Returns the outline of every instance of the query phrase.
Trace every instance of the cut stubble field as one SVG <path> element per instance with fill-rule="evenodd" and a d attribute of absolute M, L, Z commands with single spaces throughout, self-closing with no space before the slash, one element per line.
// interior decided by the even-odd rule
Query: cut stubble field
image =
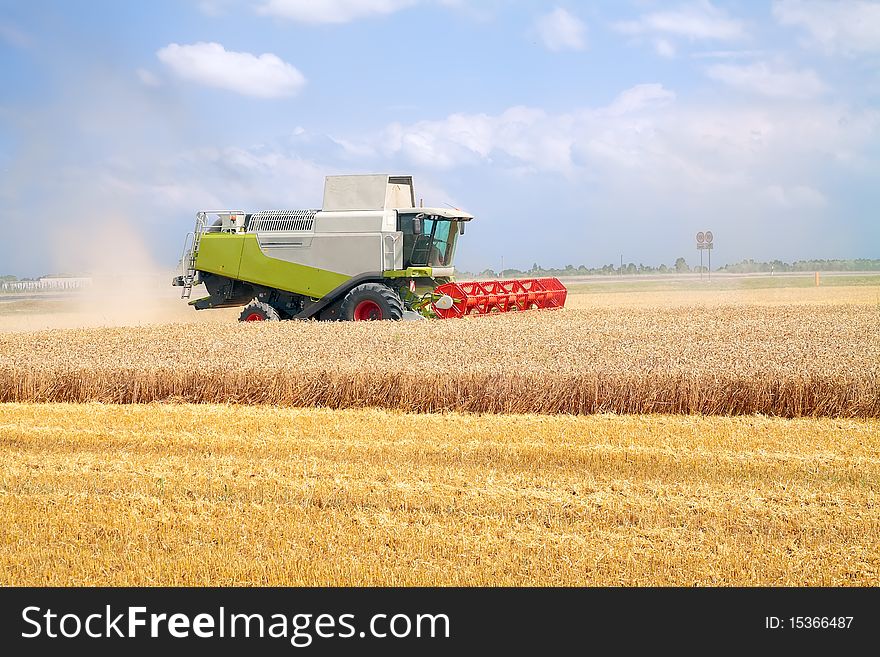
<path fill-rule="evenodd" d="M 30 585 L 871 585 L 880 584 L 880 420 L 731 418 L 682 416 L 566 416 L 411 414 L 382 410 L 278 409 L 258 406 L 161 404 L 135 405 L 0 404 L 0 562 L 5 584 Z"/>

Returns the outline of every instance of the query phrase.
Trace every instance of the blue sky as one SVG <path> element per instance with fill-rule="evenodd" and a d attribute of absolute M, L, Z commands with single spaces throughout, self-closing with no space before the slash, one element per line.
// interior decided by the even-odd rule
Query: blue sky
<path fill-rule="evenodd" d="M 880 109 L 880 4 L 873 2 L 708 2 L 551 2 L 483 0 L 185 0 L 144 3 L 35 1 L 0 3 L 0 211 L 5 231 L 0 246 L 0 271 L 24 275 L 93 266 L 97 258 L 119 267 L 172 266 L 197 209 L 319 207 L 324 174 L 373 172 L 412 173 L 425 204 L 461 206 L 477 216 L 460 247 L 456 264 L 470 271 L 511 266 L 618 263 L 671 264 L 679 255 L 698 262 L 692 234 L 710 228 L 717 235 L 713 264 L 752 259 L 880 257 Z"/>

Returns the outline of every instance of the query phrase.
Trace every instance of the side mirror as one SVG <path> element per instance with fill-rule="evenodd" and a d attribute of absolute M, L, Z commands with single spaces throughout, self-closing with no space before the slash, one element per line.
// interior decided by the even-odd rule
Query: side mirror
<path fill-rule="evenodd" d="M 459 235 L 462 236 L 465 234 L 465 222 L 461 221 L 459 223 Z"/>
<path fill-rule="evenodd" d="M 414 235 L 421 235 L 422 231 L 422 227 L 421 218 L 417 216 L 413 218 L 413 223 L 412 223 Z"/>

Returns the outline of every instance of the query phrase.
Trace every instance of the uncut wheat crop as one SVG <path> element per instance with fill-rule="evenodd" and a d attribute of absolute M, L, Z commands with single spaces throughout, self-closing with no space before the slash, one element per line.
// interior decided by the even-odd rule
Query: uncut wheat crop
<path fill-rule="evenodd" d="M 574 308 L 442 321 L 329 323 L 314 322 L 187 324 L 0 334 L 0 401 L 141 403 L 155 401 L 274 404 L 287 406 L 376 407 L 422 412 L 451 410 L 502 413 L 615 413 L 762 414 L 785 416 L 880 417 L 880 314 L 876 305 L 853 305 L 687 306 L 668 308 Z"/>

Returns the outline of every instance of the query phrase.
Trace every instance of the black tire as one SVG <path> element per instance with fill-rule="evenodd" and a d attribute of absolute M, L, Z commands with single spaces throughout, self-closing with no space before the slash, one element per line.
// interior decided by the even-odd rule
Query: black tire
<path fill-rule="evenodd" d="M 402 318 L 404 310 L 403 304 L 396 292 L 386 285 L 379 283 L 365 283 L 357 286 L 347 293 L 342 302 L 340 310 L 341 319 L 350 321 L 379 320 L 385 319 L 398 321 Z"/>
<path fill-rule="evenodd" d="M 238 321 L 280 321 L 281 317 L 276 309 L 264 302 L 253 300 L 244 307 Z"/>

